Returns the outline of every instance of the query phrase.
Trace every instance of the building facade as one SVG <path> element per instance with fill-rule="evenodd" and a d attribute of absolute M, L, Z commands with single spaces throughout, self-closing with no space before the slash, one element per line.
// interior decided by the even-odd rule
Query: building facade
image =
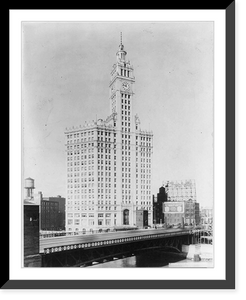
<path fill-rule="evenodd" d="M 199 204 L 194 202 L 190 200 L 186 201 L 182 201 L 176 202 L 172 201 L 164 203 L 164 215 L 165 223 L 168 225 L 178 225 L 176 224 L 185 225 L 197 225 L 200 223 Z"/>
<path fill-rule="evenodd" d="M 164 205 L 164 211 L 165 223 L 172 225 L 176 224 L 195 225 L 200 224 L 200 209 L 199 204 L 197 201 L 195 180 L 190 179 L 186 180 L 164 181 L 163 185 L 167 194 L 167 201 Z"/>
<path fill-rule="evenodd" d="M 204 225 L 209 225 L 213 224 L 213 208 L 203 207 L 201 209 L 201 224 Z"/>
<path fill-rule="evenodd" d="M 116 56 L 116 61 L 110 74 L 109 93 L 109 104 L 110 112 L 106 120 L 98 119 L 82 126 L 66 129 L 67 185 L 66 210 L 66 231 L 72 231 L 126 225 L 136 225 L 136 211 L 140 209 L 148 211 L 148 224 L 152 223 L 151 173 L 152 155 L 153 145 L 152 147 L 153 136 L 152 132 L 142 130 L 139 118 L 134 109 L 134 87 L 135 83 L 134 70 L 129 60 L 125 59 L 127 54 L 121 41 Z"/>
<path fill-rule="evenodd" d="M 148 227 L 148 211 L 146 210 L 140 209 L 136 211 L 136 226 L 139 228 L 144 228 Z"/>
<path fill-rule="evenodd" d="M 164 214 L 165 225 L 175 225 L 179 224 L 182 225 L 184 224 L 185 214 L 185 202 L 183 201 L 176 202 L 172 201 L 168 202 L 165 202 L 163 206 Z"/>
<path fill-rule="evenodd" d="M 160 187 L 159 192 L 156 197 L 153 194 L 153 224 L 164 224 L 164 213 L 163 206 L 164 202 L 167 202 L 167 194 L 164 187 Z"/>
<path fill-rule="evenodd" d="M 196 195 L 196 187 L 195 180 L 190 179 L 188 180 L 183 180 L 165 181 L 164 180 L 163 185 L 165 188 L 167 193 L 168 199 L 168 201 L 186 201 L 191 200 L 194 202 L 198 201 L 197 200 Z"/>
<path fill-rule="evenodd" d="M 42 197 L 40 204 L 41 206 L 41 230 L 48 231 L 58 231 L 65 230 L 65 198 L 62 197 L 58 195 L 57 197 Z"/>

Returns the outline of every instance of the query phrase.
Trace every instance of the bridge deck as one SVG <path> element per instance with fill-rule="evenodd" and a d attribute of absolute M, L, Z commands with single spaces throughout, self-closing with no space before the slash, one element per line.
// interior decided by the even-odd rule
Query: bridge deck
<path fill-rule="evenodd" d="M 138 230 L 125 231 L 119 232 L 115 232 L 103 233 L 87 235 L 67 236 L 56 237 L 44 238 L 40 239 L 40 253 L 44 253 L 45 249 L 49 249 L 57 247 L 76 245 L 88 243 L 99 242 L 111 241 L 115 239 L 123 239 L 125 242 L 128 237 L 130 241 L 134 238 L 142 238 L 146 235 L 146 238 L 175 236 L 180 235 L 189 234 L 191 230 L 183 229 L 140 229 Z"/>

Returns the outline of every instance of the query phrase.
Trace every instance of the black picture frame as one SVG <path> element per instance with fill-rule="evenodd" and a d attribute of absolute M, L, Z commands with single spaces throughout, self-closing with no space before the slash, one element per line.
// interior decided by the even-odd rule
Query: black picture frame
<path fill-rule="evenodd" d="M 226 269 L 226 276 L 225 280 L 9 280 L 9 260 L 5 259 L 6 264 L 2 267 L 1 284 L 1 289 L 235 289 L 235 1 L 218 1 L 220 2 L 202 4 L 202 7 L 192 6 L 188 4 L 183 8 L 181 7 L 177 9 L 218 9 L 225 10 L 226 18 L 226 101 L 226 186 L 226 250 L 226 259 L 225 263 Z M 9 247 L 3 249 L 4 251 L 4 258 L 9 257 Z M 164 9 L 174 9 L 172 6 Z"/>

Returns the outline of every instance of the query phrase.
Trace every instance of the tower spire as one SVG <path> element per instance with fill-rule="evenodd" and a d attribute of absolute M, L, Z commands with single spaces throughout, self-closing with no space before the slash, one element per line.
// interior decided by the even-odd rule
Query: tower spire
<path fill-rule="evenodd" d="M 122 43 L 122 32 L 120 32 L 120 41 L 119 50 L 122 50 L 120 51 L 124 50 L 124 47 Z"/>
<path fill-rule="evenodd" d="M 125 61 L 125 57 L 127 53 L 124 49 L 124 45 L 122 43 L 122 32 L 120 32 L 120 43 L 118 52 L 116 53 L 117 55 L 117 60 L 120 61 L 120 60 Z"/>

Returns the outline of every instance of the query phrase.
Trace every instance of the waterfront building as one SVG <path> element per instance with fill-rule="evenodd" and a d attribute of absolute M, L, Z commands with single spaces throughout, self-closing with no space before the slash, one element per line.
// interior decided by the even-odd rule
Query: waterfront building
<path fill-rule="evenodd" d="M 134 88 L 135 82 L 134 69 L 130 61 L 125 58 L 127 54 L 121 41 L 116 56 L 116 61 L 113 65 L 110 75 L 109 92 L 109 104 L 110 112 L 106 120 L 98 119 L 77 127 L 67 128 L 65 132 L 66 138 L 67 181 L 66 212 L 66 231 L 81 231 L 85 229 L 90 229 L 126 225 L 136 225 L 136 211 L 141 210 L 148 210 L 148 224 L 152 224 L 153 218 L 151 191 L 151 172 L 153 143 L 153 135 L 151 131 L 145 131 L 141 129 L 140 119 L 135 111 L 134 102 L 135 97 Z"/>
<path fill-rule="evenodd" d="M 196 203 L 190 200 L 186 201 L 182 201 L 176 202 L 172 201 L 166 202 L 164 204 L 164 215 L 165 223 L 168 225 L 178 225 L 176 224 L 185 225 L 197 225 L 200 223 L 199 210 L 199 203 Z"/>
<path fill-rule="evenodd" d="M 40 220 L 40 204 L 39 197 L 40 193 L 38 194 L 34 194 L 35 185 L 34 184 L 34 179 L 29 177 L 25 179 L 24 186 L 25 191 L 23 199 L 23 267 L 36 267 L 40 266 L 39 245 Z"/>
<path fill-rule="evenodd" d="M 56 197 L 43 197 L 41 201 L 41 230 L 48 231 L 58 231 L 65 230 L 65 198 L 64 198 L 59 195 Z"/>
<path fill-rule="evenodd" d="M 39 205 L 35 204 L 35 202 L 31 200 L 29 196 L 28 195 L 28 199 L 24 199 L 23 206 L 23 259 L 23 266 L 26 267 L 35 267 L 39 265 L 40 264 L 39 249 L 39 228 L 40 230 L 39 223 Z"/>
<path fill-rule="evenodd" d="M 164 224 L 164 216 L 163 205 L 167 200 L 167 194 L 164 187 L 160 187 L 159 192 L 158 194 L 157 192 L 157 196 L 153 195 L 153 224 Z"/>
<path fill-rule="evenodd" d="M 206 226 L 207 225 L 208 225 L 207 228 L 208 226 L 213 224 L 213 208 L 209 207 L 202 207 L 201 210 L 201 224 Z"/>
<path fill-rule="evenodd" d="M 165 224 L 168 225 L 174 225 L 178 224 L 182 225 L 184 224 L 185 212 L 185 202 L 183 201 L 176 202 L 172 201 L 168 202 L 165 202 L 163 205 L 164 216 Z"/>
<path fill-rule="evenodd" d="M 195 224 L 198 224 L 196 225 L 200 224 L 201 220 L 200 215 L 200 204 L 197 202 L 195 202 Z"/>
<path fill-rule="evenodd" d="M 140 209 L 136 211 L 136 226 L 139 228 L 147 228 L 148 226 L 148 210 L 147 210 Z"/>
<path fill-rule="evenodd" d="M 196 187 L 195 180 L 190 179 L 186 180 L 182 180 L 164 181 L 163 185 L 167 194 L 167 201 L 164 205 L 164 212 L 165 222 L 168 224 L 179 224 L 177 223 L 191 225 L 196 225 L 200 224 L 200 209 L 198 201 L 197 203 L 196 191 Z"/>
<path fill-rule="evenodd" d="M 168 201 L 186 201 L 191 200 L 194 202 L 198 201 L 197 200 L 196 195 L 196 187 L 195 180 L 190 179 L 188 180 L 182 180 L 164 181 L 163 184 L 166 190 Z"/>
<path fill-rule="evenodd" d="M 39 229 L 47 231 L 65 230 L 65 198 L 59 195 L 56 197 L 43 197 L 42 192 L 34 193 L 34 179 L 30 178 L 25 178 L 25 188 L 24 186 L 26 192 L 24 196 L 24 205 L 34 205 L 38 207 L 39 213 Z"/>

